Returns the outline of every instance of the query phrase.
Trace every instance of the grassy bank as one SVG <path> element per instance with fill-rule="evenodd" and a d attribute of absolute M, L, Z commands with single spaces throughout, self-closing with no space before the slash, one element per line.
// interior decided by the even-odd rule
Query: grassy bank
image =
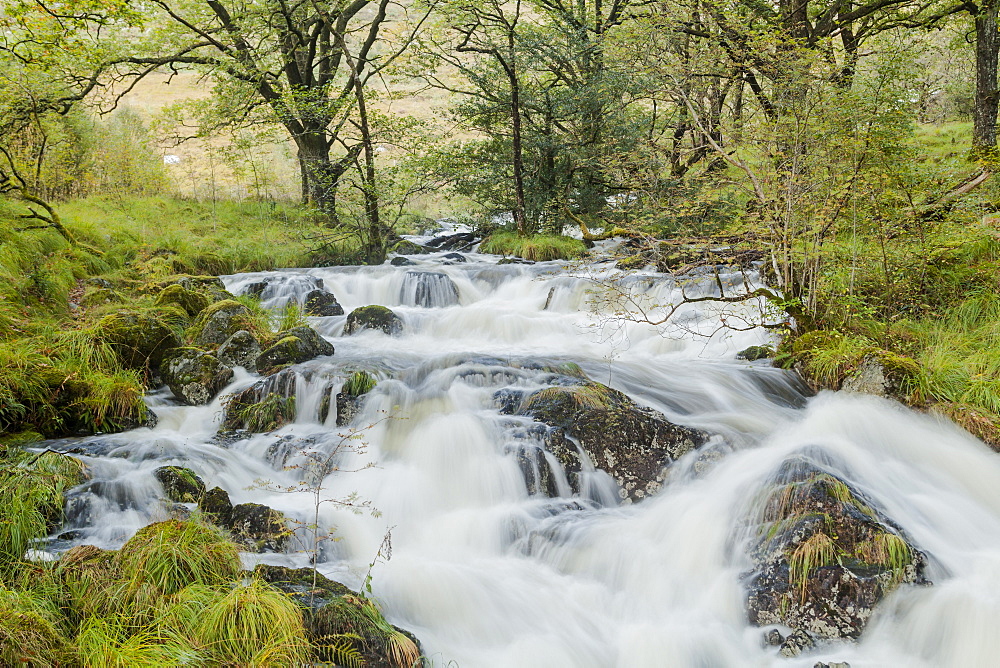
<path fill-rule="evenodd" d="M 521 236 L 511 231 L 498 231 L 493 233 L 483 241 L 480 247 L 481 252 L 509 257 L 517 257 L 533 261 L 543 261 L 581 258 L 586 252 L 586 247 L 582 241 L 571 237 L 551 234 L 539 234 L 527 236 Z"/>

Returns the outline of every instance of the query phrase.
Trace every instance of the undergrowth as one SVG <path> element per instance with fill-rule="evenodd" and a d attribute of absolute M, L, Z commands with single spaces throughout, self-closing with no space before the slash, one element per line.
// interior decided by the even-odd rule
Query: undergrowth
<path fill-rule="evenodd" d="M 500 231 L 492 233 L 480 246 L 479 250 L 484 253 L 507 256 L 519 257 L 530 261 L 546 261 L 564 259 L 576 259 L 582 257 L 586 254 L 586 247 L 582 241 L 571 237 L 548 234 L 521 236 L 515 232 Z"/>

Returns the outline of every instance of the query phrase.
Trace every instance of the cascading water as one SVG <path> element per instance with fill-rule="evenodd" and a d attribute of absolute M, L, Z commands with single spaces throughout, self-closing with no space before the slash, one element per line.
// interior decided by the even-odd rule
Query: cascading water
<path fill-rule="evenodd" d="M 302 364 L 283 375 L 282 390 L 297 397 L 297 421 L 272 433 L 219 439 L 223 397 L 260 380 L 245 371 L 208 407 L 178 406 L 166 391 L 149 397 L 160 421 L 155 428 L 67 443 L 89 467 L 93 478 L 70 495 L 71 526 L 56 550 L 80 542 L 115 548 L 140 527 L 169 514 L 152 471 L 166 464 L 186 466 L 239 502 L 263 502 L 308 525 L 319 509 L 321 541 L 304 529 L 288 554 L 250 555 L 252 559 L 302 566 L 316 548 L 323 573 L 355 586 L 371 571 L 373 588 L 390 621 L 416 633 L 434 665 L 473 667 L 811 666 L 817 661 L 849 661 L 852 666 L 990 666 L 1000 657 L 1000 637 L 990 628 L 1000 613 L 1000 461 L 986 447 L 953 426 L 872 397 L 825 392 L 811 399 L 791 374 L 762 364 L 737 361 L 736 351 L 768 340 L 767 330 L 749 327 L 760 305 L 689 304 L 662 326 L 621 319 L 593 293 L 615 270 L 590 267 L 586 276 L 570 275 L 554 263 L 498 266 L 496 257 L 468 254 L 469 262 L 453 263 L 440 254 L 412 257 L 414 266 L 347 267 L 233 276 L 226 280 L 231 292 L 255 291 L 274 309 L 323 285 L 346 309 L 372 304 L 389 306 L 404 319 L 403 334 L 393 338 L 373 329 L 342 337 L 346 315 L 312 319 L 312 325 L 335 344 L 337 354 Z M 930 587 L 902 586 L 882 603 L 859 643 L 834 643 L 801 658 L 783 659 L 746 620 L 741 575 L 751 566 L 745 553 L 745 518 L 761 486 L 789 456 L 816 452 L 899 524 L 928 555 Z M 675 462 L 661 491 L 637 504 L 623 505 L 610 475 L 584 467 L 576 492 L 529 418 L 501 414 L 497 392 L 544 389 L 570 364 L 676 422 L 714 435 L 703 447 Z M 634 313 L 678 300 L 719 289 L 713 276 L 679 285 L 660 275 L 639 274 L 624 282 Z M 378 381 L 348 428 L 337 428 L 332 396 L 355 370 L 368 370 Z M 352 498 L 370 504 L 379 514 L 328 502 Z M 726 290 L 738 289 L 753 276 L 722 275 Z M 391 533 L 392 558 L 375 560 L 386 533 Z"/>

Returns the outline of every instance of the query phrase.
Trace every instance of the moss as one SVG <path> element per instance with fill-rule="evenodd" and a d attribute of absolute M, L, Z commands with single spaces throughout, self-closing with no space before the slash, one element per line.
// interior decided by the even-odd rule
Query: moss
<path fill-rule="evenodd" d="M 0 447 L 9 448 L 18 448 L 35 443 L 44 439 L 43 435 L 35 431 L 29 430 L 19 432 L 0 436 Z"/>
<path fill-rule="evenodd" d="M 249 309 L 244 305 L 234 300 L 225 299 L 210 305 L 201 312 L 195 322 L 185 333 L 185 338 L 190 342 L 200 346 L 216 347 L 224 342 L 234 333 L 241 330 L 246 330 L 252 333 L 260 333 L 261 325 L 252 315 Z"/>
<path fill-rule="evenodd" d="M 142 370 L 158 367 L 167 351 L 180 345 L 180 341 L 173 330 L 164 320 L 162 313 L 158 314 L 150 311 L 129 311 L 125 310 L 105 317 L 95 327 L 95 337 L 112 345 L 125 367 Z"/>
<path fill-rule="evenodd" d="M 344 328 L 344 334 L 349 335 L 365 329 L 378 329 L 389 335 L 398 335 L 402 330 L 402 320 L 389 308 L 379 305 L 370 305 L 354 309 L 348 316 Z"/>
<path fill-rule="evenodd" d="M 178 284 L 174 284 L 167 287 L 158 294 L 155 303 L 158 307 L 168 304 L 174 304 L 182 308 L 186 314 L 193 317 L 198 315 L 202 311 L 207 308 L 210 302 L 209 298 L 203 294 L 186 289 Z"/>
<path fill-rule="evenodd" d="M 621 258 L 617 260 L 617 267 L 625 270 L 641 269 L 649 263 L 649 258 L 642 254 L 637 254 L 630 256 Z"/>

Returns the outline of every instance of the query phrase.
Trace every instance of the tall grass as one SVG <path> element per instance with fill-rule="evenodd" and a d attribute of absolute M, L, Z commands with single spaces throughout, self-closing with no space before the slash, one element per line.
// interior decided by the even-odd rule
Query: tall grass
<path fill-rule="evenodd" d="M 480 245 L 479 250 L 484 253 L 518 257 L 533 261 L 546 261 L 564 259 L 574 259 L 582 257 L 586 254 L 586 247 L 583 242 L 575 238 L 558 235 L 542 234 L 522 237 L 515 232 L 499 231 L 492 234 Z"/>

